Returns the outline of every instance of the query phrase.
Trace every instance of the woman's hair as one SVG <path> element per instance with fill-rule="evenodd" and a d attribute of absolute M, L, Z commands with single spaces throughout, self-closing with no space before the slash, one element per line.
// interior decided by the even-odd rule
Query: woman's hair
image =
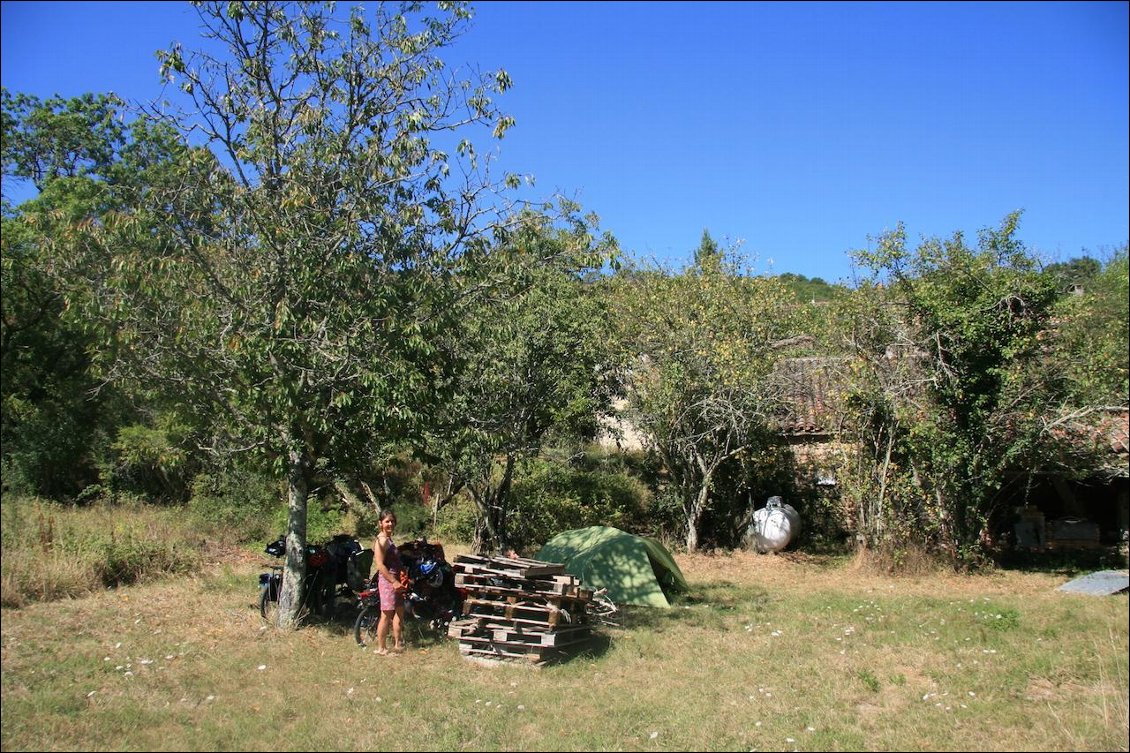
<path fill-rule="evenodd" d="M 381 510 L 379 514 L 378 520 L 383 522 L 385 520 L 390 518 L 395 520 L 396 517 L 395 514 L 391 508 L 386 508 Z"/>

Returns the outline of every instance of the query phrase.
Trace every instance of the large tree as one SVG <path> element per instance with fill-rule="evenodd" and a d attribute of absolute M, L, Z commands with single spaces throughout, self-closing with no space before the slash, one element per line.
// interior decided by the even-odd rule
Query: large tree
<path fill-rule="evenodd" d="M 859 432 L 870 452 L 874 491 L 888 506 L 861 508 L 871 518 L 860 521 L 871 535 L 905 537 L 943 549 L 958 568 L 974 565 L 982 559 L 990 531 L 990 520 L 1005 496 L 1009 481 L 1047 459 L 1045 421 L 1065 397 L 1062 383 L 1050 369 L 1038 368 L 1058 295 L 1055 277 L 1041 271 L 1035 258 L 1016 236 L 1020 213 L 1007 215 L 999 227 L 982 230 L 976 247 L 969 246 L 960 232 L 947 239 L 928 238 L 915 248 L 909 248 L 903 227 L 881 236 L 875 250 L 856 252 L 856 258 L 876 275 L 870 284 L 874 306 L 860 306 L 856 334 L 862 388 L 855 393 Z"/>
<path fill-rule="evenodd" d="M 3 451 L 6 487 L 21 484 L 26 490 L 48 496 L 74 498 L 99 481 L 99 470 L 111 453 L 108 445 L 119 426 L 137 415 L 138 401 L 104 385 L 90 358 L 98 343 L 80 308 L 66 305 L 66 293 L 74 293 L 73 279 L 61 280 L 55 271 L 78 269 L 74 264 L 61 265 L 51 241 L 66 236 L 70 227 L 97 224 L 135 204 L 138 196 L 180 151 L 170 133 L 138 121 L 126 122 L 122 103 L 112 96 L 91 94 L 67 99 L 55 97 L 45 99 L 3 90 L 3 164 L 4 196 L 2 249 L 3 271 L 2 308 L 2 380 Z M 28 197 L 15 207 L 8 201 L 17 197 Z"/>
<path fill-rule="evenodd" d="M 193 104 L 184 114 L 150 110 L 150 117 L 173 126 L 186 140 L 185 166 L 152 186 L 132 208 L 69 237 L 77 258 L 103 261 L 87 281 L 99 291 L 90 310 L 111 326 L 113 373 L 175 394 L 182 409 L 217 418 L 214 449 L 253 451 L 287 480 L 288 496 L 287 564 L 280 599 L 280 625 L 295 624 L 302 600 L 308 494 L 316 473 L 342 474 L 369 459 L 372 444 L 414 433 L 442 395 L 446 371 L 438 344 L 450 322 L 452 281 L 461 267 L 477 260 L 483 234 L 496 223 L 485 198 L 498 194 L 471 142 L 475 135 L 500 138 L 513 121 L 498 111 L 491 97 L 510 86 L 506 73 L 468 76 L 449 70 L 440 56 L 466 28 L 471 12 L 461 4 L 443 3 L 433 13 L 415 4 L 338 12 L 329 3 L 209 3 L 196 4 L 211 52 L 186 53 L 178 46 L 161 54 L 162 70 Z"/>
<path fill-rule="evenodd" d="M 458 490 L 466 490 L 478 511 L 474 546 L 477 552 L 509 548 L 513 543 L 507 522 L 512 512 L 511 487 L 523 464 L 540 454 L 548 437 L 593 437 L 598 415 L 607 410 L 614 387 L 608 367 L 606 305 L 590 280 L 615 253 L 615 242 L 608 236 L 597 237 L 595 217 L 580 218 L 576 204 L 561 201 L 562 225 L 543 213 L 523 212 L 515 229 L 504 235 L 477 276 L 464 279 L 465 284 L 486 294 L 464 296 L 459 305 L 461 323 L 450 346 L 461 364 L 452 397 L 432 431 L 429 453 L 435 466 L 445 472 L 450 481 L 447 493 L 436 503 L 439 508 Z"/>
<path fill-rule="evenodd" d="M 615 303 L 613 317 L 628 370 L 625 380 L 628 400 L 627 417 L 635 429 L 641 432 L 680 491 L 686 549 L 692 552 L 699 548 L 701 520 L 711 504 L 713 484 L 722 465 L 774 443 L 774 419 L 780 414 L 783 385 L 774 384 L 772 364 L 798 342 L 797 311 L 787 290 L 776 278 L 748 275 L 736 251 L 720 249 L 705 233 L 693 266 L 675 274 L 659 269 L 632 270 L 617 276 L 610 295 Z"/>

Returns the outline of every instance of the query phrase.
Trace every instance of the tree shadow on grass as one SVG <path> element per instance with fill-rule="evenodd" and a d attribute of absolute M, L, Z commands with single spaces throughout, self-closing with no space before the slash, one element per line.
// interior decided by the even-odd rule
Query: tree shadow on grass
<path fill-rule="evenodd" d="M 663 630 L 672 626 L 690 623 L 700 626 L 719 625 L 735 619 L 749 619 L 764 609 L 772 596 L 767 589 L 740 586 L 728 581 L 716 581 L 697 586 L 688 593 L 677 596 L 668 609 L 628 605 L 621 608 L 620 630 Z"/>

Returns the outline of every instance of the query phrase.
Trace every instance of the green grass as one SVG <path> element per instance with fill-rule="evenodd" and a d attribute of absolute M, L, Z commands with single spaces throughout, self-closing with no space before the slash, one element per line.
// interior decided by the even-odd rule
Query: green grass
<path fill-rule="evenodd" d="M 1127 750 L 1127 598 L 1067 595 L 1054 590 L 1063 579 L 1047 573 L 892 578 L 843 562 L 744 554 L 677 558 L 694 591 L 671 610 L 627 609 L 623 627 L 603 630 L 585 651 L 546 668 L 483 666 L 460 657 L 456 644 L 410 634 L 410 650 L 404 656 L 383 659 L 355 646 L 346 620 L 285 633 L 264 626 L 253 606 L 258 568 L 252 563 L 211 567 L 196 577 L 177 576 L 71 599 L 3 609 L 2 729 L 4 750 L 365 750 L 370 749 L 497 750 Z"/>

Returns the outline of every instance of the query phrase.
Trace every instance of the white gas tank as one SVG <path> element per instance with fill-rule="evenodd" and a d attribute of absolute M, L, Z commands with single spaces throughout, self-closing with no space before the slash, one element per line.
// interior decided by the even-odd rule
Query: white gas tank
<path fill-rule="evenodd" d="M 752 546 L 760 553 L 782 551 L 800 531 L 800 517 L 798 512 L 790 505 L 784 503 L 779 496 L 769 497 L 766 506 L 755 511 L 747 533 Z"/>

